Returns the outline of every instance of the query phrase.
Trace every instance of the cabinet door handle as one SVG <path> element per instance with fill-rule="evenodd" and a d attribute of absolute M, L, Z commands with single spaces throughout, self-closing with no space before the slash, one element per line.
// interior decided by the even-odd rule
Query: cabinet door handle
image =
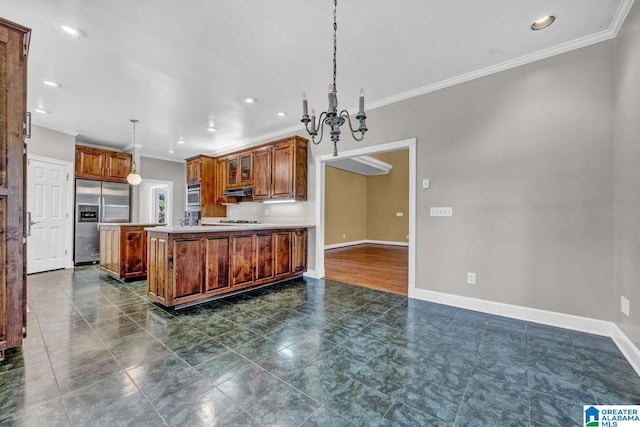
<path fill-rule="evenodd" d="M 25 128 L 26 132 L 25 137 L 27 138 L 31 138 L 31 112 L 27 112 L 26 115 L 26 121 Z"/>

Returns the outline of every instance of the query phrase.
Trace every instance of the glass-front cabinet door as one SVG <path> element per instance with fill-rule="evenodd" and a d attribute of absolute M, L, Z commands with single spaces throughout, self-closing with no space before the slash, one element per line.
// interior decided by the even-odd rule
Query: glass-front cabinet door
<path fill-rule="evenodd" d="M 248 153 L 240 156 L 240 186 L 248 186 L 252 185 L 252 153 Z"/>
<path fill-rule="evenodd" d="M 238 180 L 238 157 L 232 157 L 227 160 L 227 164 L 226 168 L 227 176 L 227 188 L 232 188 L 237 186 Z"/>
<path fill-rule="evenodd" d="M 248 187 L 252 185 L 252 153 L 250 152 L 229 157 L 226 162 L 226 178 L 227 188 L 242 187 Z"/>

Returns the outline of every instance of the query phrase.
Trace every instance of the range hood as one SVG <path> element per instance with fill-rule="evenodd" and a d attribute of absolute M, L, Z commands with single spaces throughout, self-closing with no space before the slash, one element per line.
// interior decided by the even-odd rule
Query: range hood
<path fill-rule="evenodd" d="M 251 187 L 245 187 L 247 188 L 229 189 L 223 193 L 223 197 L 250 197 L 252 196 L 253 188 Z"/>
<path fill-rule="evenodd" d="M 327 162 L 327 166 L 333 167 L 354 173 L 366 176 L 383 175 L 388 174 L 391 169 L 394 166 L 370 156 L 363 155 L 355 157 L 335 160 Z"/>

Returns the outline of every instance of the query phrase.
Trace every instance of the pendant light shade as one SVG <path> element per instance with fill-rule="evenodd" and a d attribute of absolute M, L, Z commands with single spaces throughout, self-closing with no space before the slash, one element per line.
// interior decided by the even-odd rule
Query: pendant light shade
<path fill-rule="evenodd" d="M 136 146 L 135 127 L 138 120 L 134 119 L 129 120 L 133 125 L 133 155 L 132 168 L 131 172 L 127 175 L 127 182 L 131 185 L 135 186 L 140 184 L 142 180 L 141 175 L 137 172 L 136 168 L 135 151 Z"/>

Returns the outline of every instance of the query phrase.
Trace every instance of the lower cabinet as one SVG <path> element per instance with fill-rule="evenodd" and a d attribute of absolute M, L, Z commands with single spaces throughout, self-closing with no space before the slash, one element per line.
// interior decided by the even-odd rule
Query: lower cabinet
<path fill-rule="evenodd" d="M 147 254 L 146 233 L 145 228 L 154 226 L 158 224 L 100 224 L 100 270 L 106 273 L 113 278 L 123 281 L 130 279 L 135 279 L 144 278 L 147 274 Z"/>
<path fill-rule="evenodd" d="M 257 231 L 172 233 L 157 231 L 148 231 L 148 293 L 148 297 L 153 301 L 168 307 L 191 303 L 266 284 L 301 275 L 306 270 L 307 238 L 307 229 L 278 229 Z M 300 249 L 295 245 L 306 245 Z"/>

